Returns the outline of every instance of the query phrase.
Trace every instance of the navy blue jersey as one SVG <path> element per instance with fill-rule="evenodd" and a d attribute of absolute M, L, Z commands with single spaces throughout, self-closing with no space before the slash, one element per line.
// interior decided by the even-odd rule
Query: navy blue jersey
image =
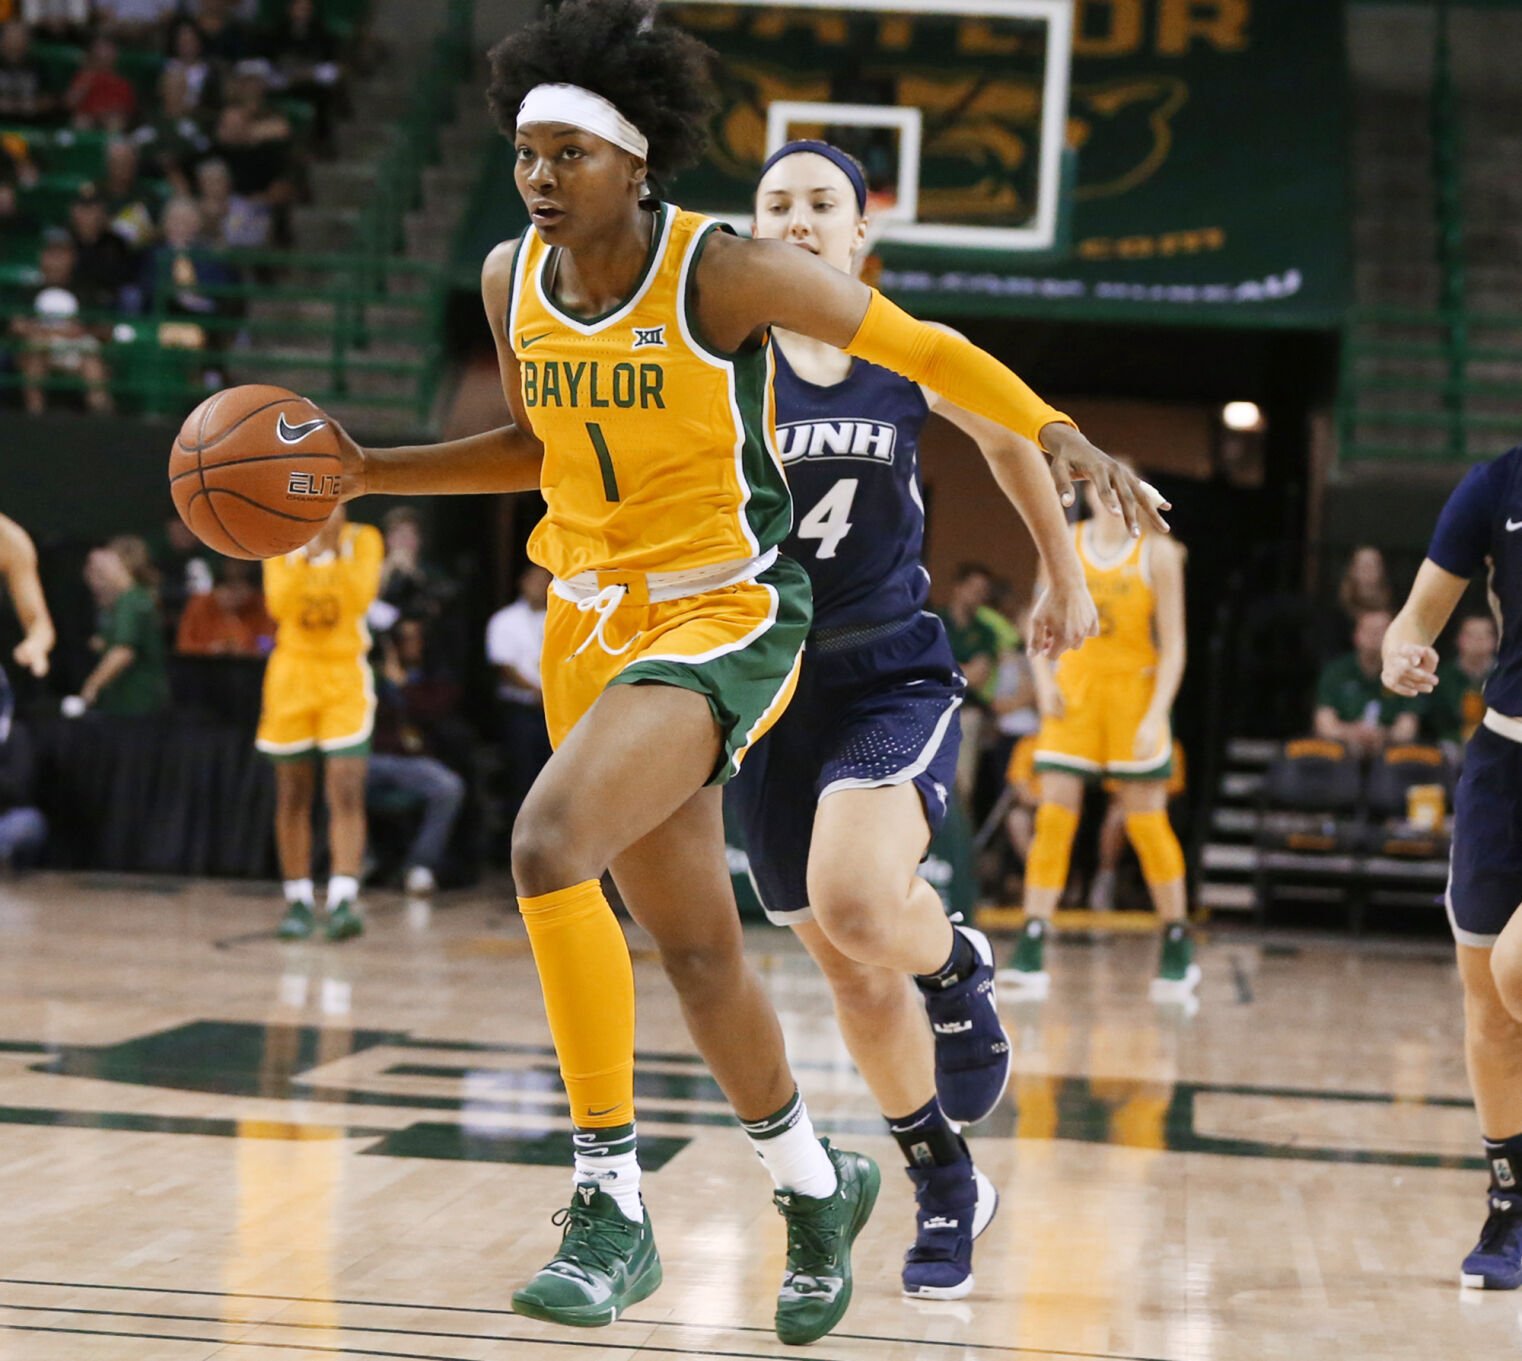
<path fill-rule="evenodd" d="M 795 506 L 793 528 L 782 550 L 805 567 L 813 585 L 815 630 L 884 623 L 908 617 L 925 606 L 930 578 L 921 561 L 925 515 L 918 466 L 918 437 L 930 410 L 918 384 L 857 358 L 843 382 L 821 387 L 796 375 L 778 344 L 774 387 L 778 441 Z"/>
<path fill-rule="evenodd" d="M 1452 493 L 1439 518 L 1427 555 L 1439 567 L 1459 577 L 1472 578 L 1490 561 L 1490 584 L 1499 608 L 1501 635 L 1496 665 L 1484 689 L 1487 705 L 1503 715 L 1522 718 L 1522 445 L 1491 462 L 1473 468 Z"/>

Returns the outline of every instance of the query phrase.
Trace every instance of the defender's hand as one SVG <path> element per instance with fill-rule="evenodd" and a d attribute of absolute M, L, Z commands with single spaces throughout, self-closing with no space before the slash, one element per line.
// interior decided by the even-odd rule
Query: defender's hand
<path fill-rule="evenodd" d="M 1101 501 L 1112 513 L 1123 517 L 1130 533 L 1136 537 L 1144 528 L 1167 534 L 1171 529 L 1160 512 L 1172 508 L 1157 490 L 1094 445 L 1076 429 L 1061 423 L 1051 423 L 1040 431 L 1043 446 L 1051 455 L 1051 474 L 1063 506 L 1071 506 L 1075 500 L 1074 480 L 1087 480 L 1093 483 Z"/>

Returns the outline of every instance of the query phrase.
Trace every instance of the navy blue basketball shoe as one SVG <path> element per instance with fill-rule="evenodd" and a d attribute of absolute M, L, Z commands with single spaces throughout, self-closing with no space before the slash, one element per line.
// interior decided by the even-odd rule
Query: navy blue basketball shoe
<path fill-rule="evenodd" d="M 1011 1063 L 1011 1042 L 998 1016 L 992 951 L 986 936 L 977 930 L 961 925 L 955 927 L 972 945 L 978 964 L 967 976 L 949 985 L 918 978 L 934 1035 L 936 1092 L 945 1116 L 963 1125 L 984 1119 L 996 1107 L 1007 1085 Z"/>
<path fill-rule="evenodd" d="M 973 1289 L 972 1257 L 973 1242 L 991 1222 L 1000 1201 L 995 1187 L 967 1155 L 957 1162 L 942 1166 L 905 1168 L 916 1195 L 916 1240 L 906 1254 L 902 1275 L 903 1292 L 908 1297 L 947 1300 L 963 1298 Z"/>
<path fill-rule="evenodd" d="M 1511 1290 L 1522 1286 L 1522 1197 L 1492 1190 L 1488 1198 L 1489 1213 L 1476 1246 L 1464 1260 L 1461 1270 L 1461 1283 L 1464 1287 L 1492 1290 Z"/>

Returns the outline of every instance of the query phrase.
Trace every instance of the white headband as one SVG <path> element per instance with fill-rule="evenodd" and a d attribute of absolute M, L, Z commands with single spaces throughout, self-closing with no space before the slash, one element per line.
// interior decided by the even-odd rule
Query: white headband
<path fill-rule="evenodd" d="M 532 122 L 552 122 L 569 124 L 589 132 L 643 159 L 648 153 L 648 141 L 630 121 L 607 99 L 582 87 L 570 84 L 541 84 L 530 90 L 521 103 L 517 118 L 517 128 Z"/>

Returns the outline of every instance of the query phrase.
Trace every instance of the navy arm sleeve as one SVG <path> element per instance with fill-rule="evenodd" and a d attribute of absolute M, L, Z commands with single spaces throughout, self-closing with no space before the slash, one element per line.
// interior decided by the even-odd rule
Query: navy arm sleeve
<path fill-rule="evenodd" d="M 1439 567 L 1453 575 L 1468 579 L 1477 574 L 1492 551 L 1494 514 L 1505 488 L 1506 467 L 1514 453 L 1472 469 L 1454 490 L 1441 513 L 1426 556 Z"/>

